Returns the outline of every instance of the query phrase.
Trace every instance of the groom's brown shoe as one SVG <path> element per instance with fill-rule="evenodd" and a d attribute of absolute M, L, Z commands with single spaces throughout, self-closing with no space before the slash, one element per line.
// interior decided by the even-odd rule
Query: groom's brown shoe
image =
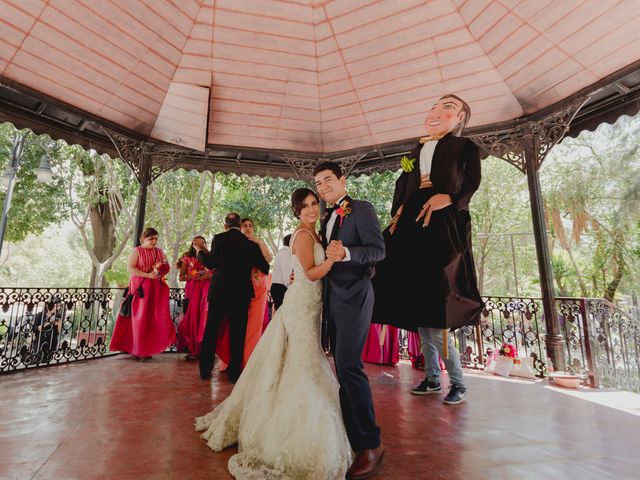
<path fill-rule="evenodd" d="M 348 471 L 346 477 L 349 480 L 360 480 L 367 479 L 376 475 L 382 464 L 384 456 L 385 450 L 383 445 L 381 445 L 374 449 L 366 449 L 359 453 Z"/>

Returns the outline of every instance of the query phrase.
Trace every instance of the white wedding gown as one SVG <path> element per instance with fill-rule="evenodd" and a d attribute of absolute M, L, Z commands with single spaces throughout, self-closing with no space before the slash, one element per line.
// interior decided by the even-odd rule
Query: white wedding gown
<path fill-rule="evenodd" d="M 230 458 L 228 468 L 234 478 L 244 480 L 299 480 L 304 479 L 325 480 L 344 479 L 352 460 L 352 452 L 345 430 L 340 406 L 337 381 L 322 350 L 320 340 L 322 296 L 322 282 L 308 280 L 297 257 L 292 254 L 295 280 L 286 293 L 284 300 L 255 349 L 230 396 L 213 411 L 202 417 L 196 418 L 196 431 L 204 431 L 202 436 L 212 450 L 219 451 L 238 443 L 238 453 Z M 315 263 L 320 265 L 325 256 L 321 244 L 315 243 L 314 248 Z"/>

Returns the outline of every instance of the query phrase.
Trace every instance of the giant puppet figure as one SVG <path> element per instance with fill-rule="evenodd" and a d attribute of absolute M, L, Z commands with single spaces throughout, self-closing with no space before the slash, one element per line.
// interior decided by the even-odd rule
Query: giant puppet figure
<path fill-rule="evenodd" d="M 377 265 L 374 279 L 375 293 L 374 322 L 390 324 L 412 331 L 422 327 L 441 329 L 453 329 L 478 323 L 483 304 L 478 290 L 471 248 L 471 225 L 469 211 L 470 199 L 479 186 L 481 177 L 478 147 L 469 139 L 459 136 L 470 117 L 469 105 L 455 95 L 445 95 L 428 111 L 425 121 L 427 134 L 401 162 L 403 171 L 396 183 L 391 213 L 393 220 L 385 232 L 387 255 L 385 260 Z"/>

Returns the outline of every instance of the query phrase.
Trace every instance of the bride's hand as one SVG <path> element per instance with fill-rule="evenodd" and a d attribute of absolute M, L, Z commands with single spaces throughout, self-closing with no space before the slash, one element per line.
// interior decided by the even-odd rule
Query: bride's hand
<path fill-rule="evenodd" d="M 331 260 L 335 262 L 341 261 L 346 255 L 344 248 L 341 241 L 333 240 L 328 246 L 326 252 L 326 257 Z"/>
<path fill-rule="evenodd" d="M 453 203 L 450 195 L 446 194 L 436 194 L 429 199 L 424 205 L 421 211 L 415 221 L 419 222 L 424 216 L 423 227 L 427 227 L 429 225 L 432 213 L 435 211 L 443 209 L 447 207 Z"/>

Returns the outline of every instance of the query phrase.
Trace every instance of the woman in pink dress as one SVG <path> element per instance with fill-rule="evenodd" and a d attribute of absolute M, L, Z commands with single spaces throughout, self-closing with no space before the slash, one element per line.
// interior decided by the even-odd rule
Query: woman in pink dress
<path fill-rule="evenodd" d="M 178 261 L 176 266 L 179 270 L 179 280 L 186 281 L 185 290 L 185 304 L 184 315 L 177 328 L 177 345 L 179 351 L 188 350 L 187 359 L 197 359 L 199 354 L 207 318 L 207 295 L 212 275 L 212 271 L 201 264 L 197 259 L 193 242 L 200 238 L 205 243 L 205 238 L 196 235 L 193 239 L 189 249 Z"/>
<path fill-rule="evenodd" d="M 129 353 L 136 359 L 147 359 L 154 355 L 162 352 L 175 341 L 175 329 L 170 315 L 169 302 L 169 289 L 163 277 L 170 269 L 163 251 L 156 247 L 158 239 L 158 232 L 152 228 L 146 228 L 140 237 L 141 245 L 135 248 L 129 256 L 128 261 L 128 269 L 131 275 L 128 291 L 132 294 L 131 312 L 130 316 L 119 315 L 110 342 L 110 350 Z"/>
<path fill-rule="evenodd" d="M 368 337 L 362 355 L 362 360 L 369 363 L 373 363 L 385 365 L 394 365 L 399 362 L 399 352 L 398 333 L 399 329 L 390 325 L 371 324 Z"/>

